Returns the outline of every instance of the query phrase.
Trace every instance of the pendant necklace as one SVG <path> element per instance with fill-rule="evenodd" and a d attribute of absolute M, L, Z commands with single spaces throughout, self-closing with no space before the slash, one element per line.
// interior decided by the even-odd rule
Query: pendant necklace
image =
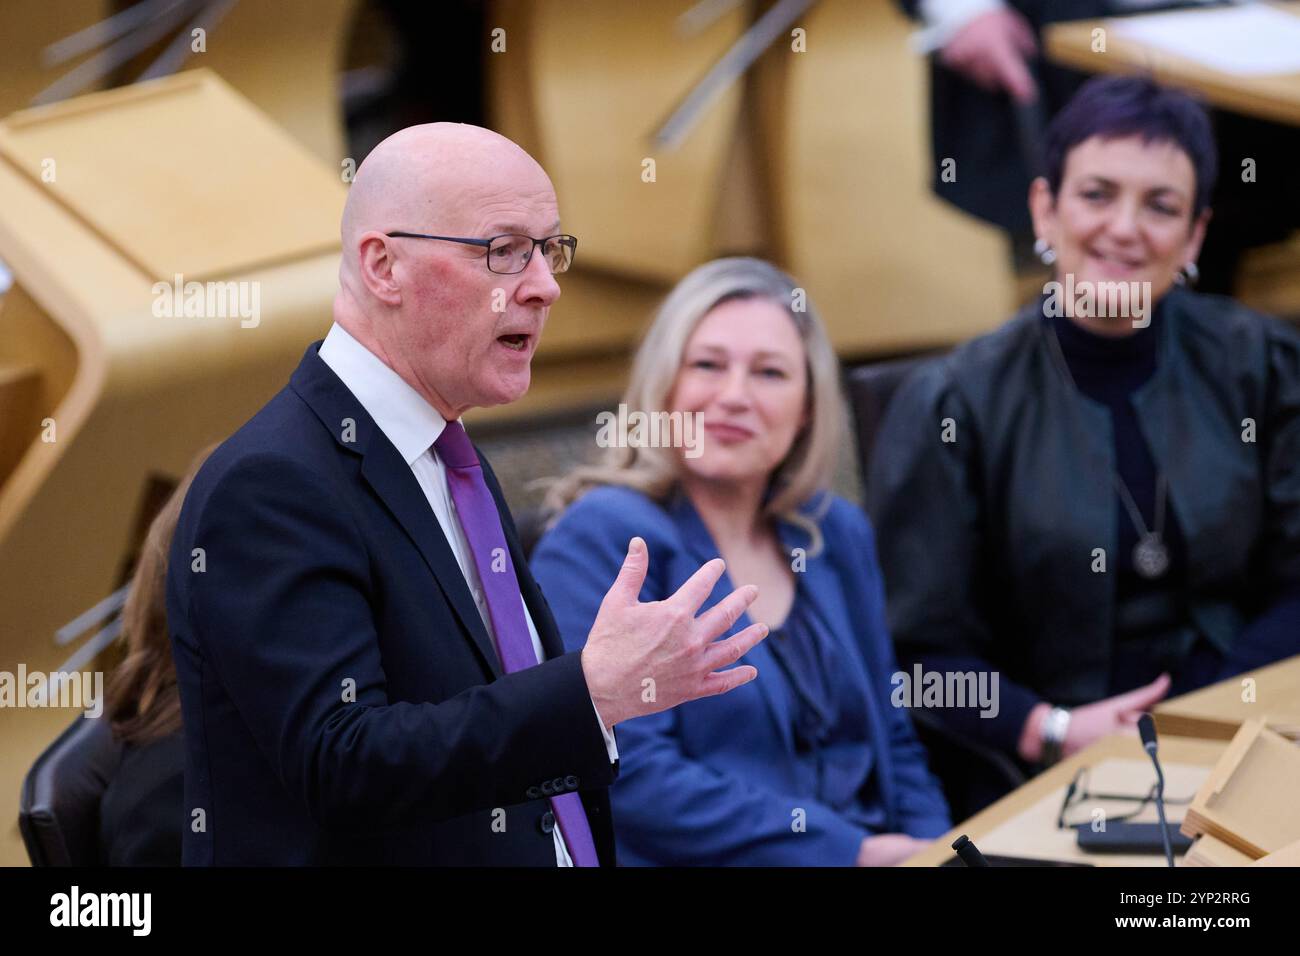
<path fill-rule="evenodd" d="M 1139 536 L 1132 552 L 1134 568 L 1141 577 L 1148 580 L 1157 579 L 1165 574 L 1170 564 L 1169 552 L 1163 538 L 1163 529 L 1165 514 L 1167 479 L 1163 472 L 1157 477 L 1154 529 L 1148 531 L 1134 499 L 1123 479 L 1115 471 L 1114 484 Z"/>
<path fill-rule="evenodd" d="M 1130 491 L 1116 469 L 1112 473 L 1114 485 L 1139 537 L 1132 554 L 1135 571 L 1146 580 L 1156 580 L 1166 573 L 1170 565 L 1170 554 L 1163 536 L 1167 497 L 1167 477 L 1162 470 L 1157 476 L 1154 526 L 1149 532 Z M 1078 394 L 1079 389 L 1070 371 L 1054 328 L 1049 325 L 1046 330 L 1052 359 L 1065 379 Z"/>

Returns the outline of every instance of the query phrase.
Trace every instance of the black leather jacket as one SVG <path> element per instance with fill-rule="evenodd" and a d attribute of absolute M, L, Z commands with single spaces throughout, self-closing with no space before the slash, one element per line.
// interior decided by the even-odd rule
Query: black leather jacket
<path fill-rule="evenodd" d="M 892 401 L 874 449 L 866 490 L 887 586 L 890 625 L 902 660 L 935 655 L 973 656 L 1055 703 L 1071 706 L 1105 697 L 1114 638 L 1117 501 L 1111 478 L 1115 455 L 1108 410 L 1077 392 L 1054 358 L 1038 302 L 1002 327 L 917 370 Z M 1300 586 L 1300 332 L 1225 298 L 1196 294 L 1177 287 L 1162 302 L 1156 373 L 1132 395 L 1146 444 L 1169 482 L 1169 501 L 1185 537 L 1187 561 L 1186 625 L 1222 652 L 1272 595 Z M 1107 574 L 1093 571 L 1098 547 L 1110 557 Z"/>

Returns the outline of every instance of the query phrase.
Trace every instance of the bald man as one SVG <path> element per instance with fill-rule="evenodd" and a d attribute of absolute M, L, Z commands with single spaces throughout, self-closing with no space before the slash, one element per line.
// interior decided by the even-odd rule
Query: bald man
<path fill-rule="evenodd" d="M 343 214 L 340 283 L 329 335 L 310 346 L 288 385 L 206 461 L 184 503 L 169 561 L 167 607 L 183 711 L 186 753 L 183 858 L 185 865 L 336 864 L 612 865 L 614 844 L 607 791 L 617 772 L 616 723 L 724 691 L 754 678 L 752 666 L 732 666 L 767 633 L 761 624 L 719 641 L 753 599 L 756 589 L 742 586 L 704 615 L 697 612 L 723 571 L 721 561 L 708 562 L 667 602 L 639 603 L 648 560 L 644 542 L 635 538 L 581 653 L 565 654 L 552 615 L 527 566 L 495 476 L 469 441 L 460 419 L 470 408 L 511 403 L 528 390 L 531 361 L 577 240 L 561 233 L 556 195 L 544 170 L 518 146 L 491 131 L 451 123 L 403 129 L 378 145 L 358 170 Z"/>

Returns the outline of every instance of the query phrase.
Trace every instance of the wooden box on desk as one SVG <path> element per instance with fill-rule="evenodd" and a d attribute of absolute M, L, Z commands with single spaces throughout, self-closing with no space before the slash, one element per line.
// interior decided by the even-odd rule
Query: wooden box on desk
<path fill-rule="evenodd" d="M 1212 840 L 1195 854 L 1193 865 L 1231 865 L 1235 857 L 1216 847 L 1215 840 L 1255 861 L 1300 839 L 1300 804 L 1295 799 L 1300 790 L 1300 746 L 1267 728 L 1262 720 L 1256 719 L 1243 724 L 1189 807 L 1181 827 L 1183 834 Z"/>

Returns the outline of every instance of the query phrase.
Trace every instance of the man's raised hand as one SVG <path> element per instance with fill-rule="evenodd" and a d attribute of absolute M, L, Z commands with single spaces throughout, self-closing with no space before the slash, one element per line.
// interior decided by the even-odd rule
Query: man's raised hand
<path fill-rule="evenodd" d="M 733 626 L 757 596 L 757 588 L 749 584 L 738 588 L 709 610 L 696 616 L 726 568 L 722 559 L 713 559 L 702 566 L 672 595 L 664 601 L 641 603 L 638 597 L 648 571 L 649 557 L 645 541 L 634 536 L 618 576 L 604 598 L 582 653 L 582 665 L 592 699 L 607 728 L 627 719 L 663 711 L 683 702 L 726 692 L 757 677 L 757 670 L 749 665 L 720 670 L 734 664 L 769 633 L 765 624 L 753 624 L 725 640 L 716 640 Z"/>

